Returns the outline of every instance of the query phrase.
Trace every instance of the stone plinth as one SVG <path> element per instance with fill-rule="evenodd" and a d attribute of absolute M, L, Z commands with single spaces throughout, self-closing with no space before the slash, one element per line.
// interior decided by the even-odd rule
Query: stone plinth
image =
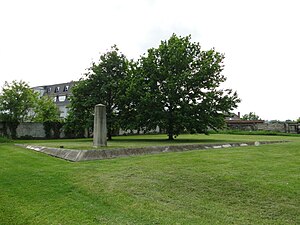
<path fill-rule="evenodd" d="M 107 135 L 106 116 L 106 109 L 105 105 L 99 104 L 95 106 L 94 125 L 93 144 L 94 148 L 95 147 L 107 146 Z"/>

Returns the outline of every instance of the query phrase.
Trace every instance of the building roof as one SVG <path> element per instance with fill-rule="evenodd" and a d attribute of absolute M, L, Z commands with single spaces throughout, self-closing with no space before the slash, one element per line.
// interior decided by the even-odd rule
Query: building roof
<path fill-rule="evenodd" d="M 227 124 L 256 124 L 263 123 L 266 121 L 262 120 L 225 120 Z"/>

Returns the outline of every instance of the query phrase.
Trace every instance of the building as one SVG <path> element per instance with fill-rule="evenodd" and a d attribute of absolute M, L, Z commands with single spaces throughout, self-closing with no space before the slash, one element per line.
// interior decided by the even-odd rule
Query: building
<path fill-rule="evenodd" d="M 226 115 L 225 119 L 226 121 L 231 120 L 241 120 L 241 116 L 239 111 L 238 114 L 232 113 L 228 113 L 230 114 Z"/>
<path fill-rule="evenodd" d="M 72 94 L 71 90 L 75 82 L 71 81 L 72 82 L 49 85 L 48 85 L 33 87 L 32 89 L 37 92 L 39 93 L 40 97 L 44 96 L 48 96 L 53 99 L 53 102 L 58 106 L 60 113 L 60 117 L 62 118 L 66 118 L 68 113 L 68 107 L 67 107 L 70 102 L 69 103 L 69 98 Z"/>
<path fill-rule="evenodd" d="M 240 112 L 237 114 L 232 113 L 226 117 L 225 121 L 229 129 L 240 130 L 258 130 L 258 126 L 261 124 L 263 124 L 266 122 L 263 120 L 242 120 L 241 117 Z"/>

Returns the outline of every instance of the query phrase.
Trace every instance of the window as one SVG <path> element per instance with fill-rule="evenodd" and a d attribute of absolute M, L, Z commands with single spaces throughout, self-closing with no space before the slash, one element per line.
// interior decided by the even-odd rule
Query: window
<path fill-rule="evenodd" d="M 56 87 L 54 92 L 57 93 L 59 92 L 60 88 L 58 85 L 57 87 Z"/>
<path fill-rule="evenodd" d="M 64 90 L 62 91 L 67 92 L 69 89 L 69 85 L 65 85 L 67 86 L 64 86 Z"/>
<path fill-rule="evenodd" d="M 52 92 L 51 91 L 51 87 L 48 87 L 47 90 L 48 93 Z"/>
<path fill-rule="evenodd" d="M 57 101 L 57 97 L 54 97 L 53 100 L 53 102 L 56 102 Z"/>
<path fill-rule="evenodd" d="M 58 99 L 59 102 L 64 102 L 66 100 L 66 96 L 59 96 Z"/>

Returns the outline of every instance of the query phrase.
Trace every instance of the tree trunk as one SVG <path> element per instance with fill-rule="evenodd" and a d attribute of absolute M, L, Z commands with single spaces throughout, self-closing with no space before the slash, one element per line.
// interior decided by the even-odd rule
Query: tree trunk
<path fill-rule="evenodd" d="M 174 140 L 174 137 L 172 133 L 168 133 L 168 140 Z"/>
<path fill-rule="evenodd" d="M 12 140 L 13 139 L 17 139 L 17 131 L 16 131 L 19 124 L 20 123 L 15 121 L 13 122 L 8 122 L 8 127 L 10 131 L 11 135 Z"/>
<path fill-rule="evenodd" d="M 174 126 L 173 121 L 174 123 L 173 118 L 173 111 L 171 107 L 169 109 L 168 127 L 167 131 L 168 135 L 168 138 L 169 136 L 168 140 L 174 140 Z"/>

